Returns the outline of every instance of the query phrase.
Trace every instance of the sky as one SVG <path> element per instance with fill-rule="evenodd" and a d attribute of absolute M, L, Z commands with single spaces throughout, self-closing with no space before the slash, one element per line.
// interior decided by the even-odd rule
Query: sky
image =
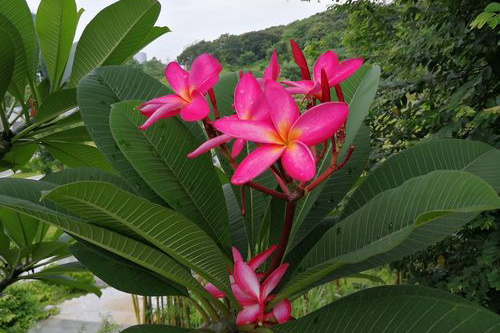
<path fill-rule="evenodd" d="M 215 39 L 224 33 L 237 34 L 262 29 L 273 26 L 285 24 L 304 18 L 325 10 L 331 1 L 318 1 L 305 2 L 298 0 L 158 0 L 162 5 L 162 10 L 156 26 L 168 26 L 172 32 L 166 34 L 152 43 L 143 50 L 150 59 L 154 56 L 165 62 L 174 60 L 186 47 L 198 41 Z M 84 7 L 85 11 L 80 20 L 76 38 L 80 36 L 87 23 L 101 10 L 117 0 L 75 0 L 79 9 Z M 27 0 L 32 11 L 36 13 L 40 0 Z"/>

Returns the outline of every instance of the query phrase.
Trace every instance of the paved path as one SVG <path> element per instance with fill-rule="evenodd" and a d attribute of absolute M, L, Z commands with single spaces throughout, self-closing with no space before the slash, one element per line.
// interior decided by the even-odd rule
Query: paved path
<path fill-rule="evenodd" d="M 95 294 L 89 294 L 84 296 L 66 301 L 59 305 L 60 313 L 36 324 L 28 333 L 94 333 L 98 332 L 102 325 L 103 319 L 107 317 L 112 322 L 119 325 L 123 328 L 137 324 L 136 323 L 130 294 L 124 293 L 112 288 L 107 288 L 102 290 L 103 293 L 100 299 Z"/>

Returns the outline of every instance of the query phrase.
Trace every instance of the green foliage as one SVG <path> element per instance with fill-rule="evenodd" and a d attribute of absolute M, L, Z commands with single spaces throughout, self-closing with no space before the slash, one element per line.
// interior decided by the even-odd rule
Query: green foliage
<path fill-rule="evenodd" d="M 38 149 L 46 148 L 55 158 L 68 166 L 90 166 L 111 170 L 110 166 L 95 146 L 88 144 L 88 136 L 68 135 L 47 138 L 49 134 L 71 130 L 80 120 L 74 118 L 78 111 L 77 106 L 76 89 L 72 89 L 84 75 L 102 65 L 119 65 L 124 63 L 144 47 L 168 31 L 168 27 L 154 27 L 160 11 L 160 3 L 155 0 L 121 0 L 103 9 L 86 27 L 79 42 L 74 44 L 76 49 L 72 51 L 73 43 L 79 18 L 83 10 L 77 11 L 75 0 L 45 0 L 41 2 L 36 15 L 36 24 L 25 0 L 14 0 L 0 3 L 0 97 L 1 101 L 0 106 L 0 171 L 8 169 L 18 170 L 26 164 Z M 14 159 L 14 155 L 23 157 Z M 4 101 L 6 89 L 8 92 Z"/>
<path fill-rule="evenodd" d="M 486 24 L 488 24 L 490 28 L 495 29 L 500 23 L 500 4 L 496 2 L 491 2 L 485 9 L 482 13 L 478 15 L 470 25 L 472 27 L 481 29 Z"/>

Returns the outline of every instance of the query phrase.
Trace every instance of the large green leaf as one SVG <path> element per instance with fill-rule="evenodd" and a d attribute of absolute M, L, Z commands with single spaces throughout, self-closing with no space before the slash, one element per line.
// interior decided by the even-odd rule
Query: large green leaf
<path fill-rule="evenodd" d="M 113 171 L 112 167 L 106 160 L 99 150 L 94 146 L 78 143 L 51 141 L 47 140 L 42 143 L 54 157 L 70 167 L 93 167 L 102 169 L 106 171 Z"/>
<path fill-rule="evenodd" d="M 34 72 L 35 62 L 35 31 L 33 17 L 29 8 L 25 0 L 9 0 L 9 1 L 0 1 L 0 14 L 4 16 L 4 18 L 0 18 L 0 23 L 6 19 L 7 19 L 17 31 L 17 35 L 12 35 L 17 48 L 22 48 L 24 51 L 25 62 L 24 75 L 27 75 L 33 79 L 35 74 Z"/>
<path fill-rule="evenodd" d="M 223 189 L 228 213 L 229 225 L 229 230 L 231 237 L 231 244 L 237 248 L 238 248 L 244 259 L 247 255 L 248 249 L 248 239 L 246 234 L 246 230 L 243 218 L 241 214 L 241 209 L 235 197 L 234 193 L 230 184 L 224 184 Z"/>
<path fill-rule="evenodd" d="M 50 94 L 44 101 L 38 110 L 35 118 L 35 122 L 39 124 L 46 122 L 64 113 L 65 112 L 77 107 L 77 93 L 76 89 L 66 89 Z"/>
<path fill-rule="evenodd" d="M 143 100 L 149 100 L 169 93 L 168 89 L 158 81 L 139 70 L 131 68 L 112 66 L 97 69 L 82 80 L 78 87 L 78 101 L 81 115 L 88 130 L 96 145 L 106 157 L 116 171 L 129 185 L 136 193 L 153 202 L 160 203 L 165 203 L 146 183 L 127 160 L 118 147 L 112 135 L 109 124 L 109 117 L 111 109 L 111 105 L 121 101 L 138 99 Z"/>
<path fill-rule="evenodd" d="M 1 9 L 1 6 L 5 6 L 8 1 L 3 1 L 0 5 L 0 27 L 2 42 L 6 48 L 9 44 L 13 46 L 11 50 L 15 52 L 14 67 L 8 86 L 8 91 L 13 95 L 20 100 L 24 100 L 24 93 L 26 84 L 27 74 L 29 70 L 27 66 L 26 53 L 24 46 L 22 42 L 22 38 L 19 32 Z M 16 0 L 11 3 L 14 4 Z M 8 78 L 2 78 L 5 80 Z"/>
<path fill-rule="evenodd" d="M 230 246 L 227 213 L 223 194 L 218 177 L 208 153 L 195 159 L 189 159 L 185 156 L 198 147 L 198 142 L 184 124 L 176 118 L 169 119 L 157 122 L 144 132 L 138 128 L 144 120 L 142 115 L 134 108 L 141 102 L 137 101 L 127 101 L 113 105 L 110 120 L 111 129 L 116 142 L 125 156 L 139 174 L 156 193 L 174 209 L 194 222 L 220 244 L 223 249 L 228 251 Z"/>
<path fill-rule="evenodd" d="M 292 233 L 293 237 L 289 252 L 324 218 L 338 205 L 355 183 L 363 171 L 368 161 L 370 146 L 370 136 L 369 129 L 362 124 L 353 142 L 355 148 L 349 160 L 343 168 L 335 173 L 327 180 L 323 186 L 315 189 L 310 193 L 300 202 L 296 213 L 297 215 Z M 342 161 L 349 147 L 344 145 L 339 156 L 339 161 Z M 327 161 L 330 161 L 330 157 L 326 156 Z"/>
<path fill-rule="evenodd" d="M 98 169 L 90 168 L 70 168 L 57 172 L 48 174 L 40 180 L 55 184 L 60 185 L 81 181 L 102 181 L 111 183 L 125 190 L 129 190 L 128 185 L 122 179 L 115 175 Z"/>
<path fill-rule="evenodd" d="M 42 190 L 47 190 L 54 187 L 49 183 L 38 181 L 33 181 L 16 179 L 16 183 L 9 179 L 0 179 L 0 205 L 25 215 L 53 225 L 83 240 L 100 247 L 150 270 L 166 278 L 186 287 L 200 295 L 210 296 L 205 290 L 192 276 L 190 272 L 166 254 L 148 245 L 104 228 L 93 225 L 84 220 L 57 211 L 58 207 L 40 200 Z"/>
<path fill-rule="evenodd" d="M 500 329 L 500 316 L 464 299 L 435 289 L 413 286 L 388 286 L 374 288 L 356 293 L 333 303 L 300 319 L 272 327 L 272 331 L 276 333 L 298 333 L 309 332 L 322 333 L 333 332 L 366 333 L 473 333 L 495 333 Z"/>
<path fill-rule="evenodd" d="M 223 290 L 229 293 L 228 268 L 227 258 L 221 252 L 214 241 L 198 226 L 183 216 L 171 210 L 138 197 L 108 183 L 100 182 L 78 182 L 60 186 L 44 195 L 44 199 L 52 201 L 66 208 L 72 212 L 84 218 L 107 228 L 127 234 L 135 233 L 168 254 L 176 260 L 190 268 Z"/>
<path fill-rule="evenodd" d="M 47 69 L 51 85 L 51 91 L 55 91 L 59 88 L 61 81 L 72 46 L 78 21 L 78 15 L 75 0 L 42 0 L 38 8 L 36 20 L 36 28 L 39 40 L 40 47 Z"/>
<path fill-rule="evenodd" d="M 21 144 L 16 144 L 2 157 L 2 162 L 7 164 L 10 168 L 16 171 L 27 164 L 31 159 L 38 147 L 35 143 L 19 143 Z"/>
<path fill-rule="evenodd" d="M 500 163 L 500 151 L 484 143 L 470 140 L 450 139 L 428 141 L 391 156 L 377 168 L 373 170 L 356 190 L 344 210 L 344 216 L 349 215 L 382 191 L 398 186 L 408 179 L 436 170 L 462 170 L 471 172 L 489 183 L 495 190 L 500 191 L 500 172 L 498 167 Z"/>
<path fill-rule="evenodd" d="M 11 37 L 9 33 L 0 26 L 0 100 L 3 100 L 5 94 L 10 84 L 13 75 L 15 63 L 15 51 L 13 42 Z M 3 129 L 3 123 L 2 126 Z"/>
<path fill-rule="evenodd" d="M 26 278 L 31 279 L 47 282 L 51 284 L 63 285 L 88 292 L 91 292 L 100 297 L 102 294 L 101 290 L 97 287 L 93 285 L 84 282 L 78 281 L 66 276 L 62 275 L 45 275 L 39 274 L 37 275 L 34 274 L 26 277 Z"/>
<path fill-rule="evenodd" d="M 179 327 L 164 325 L 137 325 L 128 328 L 120 332 L 123 333 L 182 333 L 193 332 L 193 330 Z"/>
<path fill-rule="evenodd" d="M 0 222 L 2 222 L 5 234 L 9 236 L 12 241 L 16 244 L 18 248 L 22 248 L 27 247 L 31 245 L 36 236 L 37 230 L 39 226 L 39 222 L 35 219 L 21 215 L 21 214 L 0 207 Z"/>
<path fill-rule="evenodd" d="M 342 268 L 336 275 L 353 274 L 368 267 L 380 265 L 420 250 L 450 234 L 480 212 L 486 210 L 496 209 L 500 207 L 500 199 L 492 188 L 479 177 L 463 171 L 435 171 L 422 176 L 412 178 L 398 187 L 382 192 L 361 208 L 328 230 L 296 268 L 291 282 L 278 295 L 277 300 L 288 297 L 313 286 L 334 271 Z"/>
<path fill-rule="evenodd" d="M 161 8 L 160 2 L 154 0 L 121 0 L 107 7 L 99 13 L 87 26 L 83 32 L 77 47 L 72 72 L 70 83 L 70 87 L 75 87 L 84 76 L 97 67 L 111 65 L 120 65 L 129 59 L 137 52 L 139 47 L 144 45 L 144 40 L 149 39 L 151 41 L 149 33 L 150 33 L 159 15 Z"/>
<path fill-rule="evenodd" d="M 65 129 L 58 131 L 45 135 L 42 135 L 37 139 L 45 141 L 56 141 L 78 143 L 90 142 L 92 141 L 89 135 L 86 127 L 82 124 L 81 126 L 74 127 Z"/>
<path fill-rule="evenodd" d="M 147 296 L 161 296 L 168 295 L 189 296 L 186 288 L 172 281 L 167 280 L 153 272 L 146 269 L 110 252 L 93 245 L 78 243 L 71 246 L 70 250 L 77 259 L 97 276 L 110 286 L 121 291 L 132 294 Z"/>

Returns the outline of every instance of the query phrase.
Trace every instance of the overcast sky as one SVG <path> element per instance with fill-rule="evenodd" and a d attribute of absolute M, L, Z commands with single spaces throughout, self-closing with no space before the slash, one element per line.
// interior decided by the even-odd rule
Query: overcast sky
<path fill-rule="evenodd" d="M 167 26 L 173 31 L 158 39 L 143 50 L 150 58 L 154 56 L 164 61 L 173 60 L 181 53 L 184 48 L 197 41 L 203 40 L 212 40 L 224 33 L 239 34 L 245 32 L 257 30 L 277 25 L 286 24 L 299 19 L 305 18 L 319 12 L 324 11 L 330 2 L 326 1 L 319 3 L 315 1 L 305 2 L 298 0 L 159 0 L 162 5 L 162 10 L 157 25 L 162 26 Z M 76 0 L 78 8 L 84 7 L 85 11 L 82 16 L 77 33 L 78 39 L 86 24 L 101 10 L 117 0 Z M 36 12 L 40 0 L 27 0 L 32 11 Z"/>

